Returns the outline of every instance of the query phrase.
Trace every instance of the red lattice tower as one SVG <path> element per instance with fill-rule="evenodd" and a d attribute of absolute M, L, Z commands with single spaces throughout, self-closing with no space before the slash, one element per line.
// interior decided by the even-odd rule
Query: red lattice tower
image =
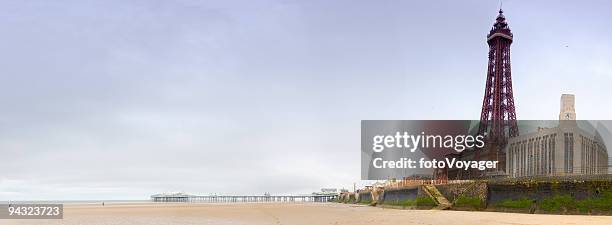
<path fill-rule="evenodd" d="M 500 10 L 493 27 L 487 37 L 487 42 L 489 46 L 487 80 L 480 120 L 479 134 L 485 135 L 489 143 L 505 144 L 508 137 L 514 137 L 519 135 L 516 117 L 512 86 L 510 55 L 510 46 L 513 40 L 513 35 L 508 25 L 501 9 Z"/>

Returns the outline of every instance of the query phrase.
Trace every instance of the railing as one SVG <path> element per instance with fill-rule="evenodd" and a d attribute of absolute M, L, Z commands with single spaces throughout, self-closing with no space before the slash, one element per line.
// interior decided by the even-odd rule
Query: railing
<path fill-rule="evenodd" d="M 384 186 L 384 188 L 392 188 L 390 189 L 413 187 L 421 185 L 430 185 L 451 184 L 470 183 L 476 181 L 489 181 L 493 182 L 520 181 L 583 181 L 604 180 L 608 181 L 612 180 L 612 172 L 600 170 L 600 174 L 583 174 L 579 172 L 583 170 L 579 166 L 572 169 L 577 172 L 567 172 L 563 169 L 553 170 L 553 174 L 545 175 L 544 174 L 527 176 L 513 177 L 511 175 L 497 176 L 485 176 L 475 177 L 468 179 L 457 180 L 435 179 L 406 178 L 401 180 L 387 181 Z M 584 171 L 592 171 L 594 167 L 586 167 Z"/>
<path fill-rule="evenodd" d="M 491 179 L 488 181 L 495 182 L 504 182 L 527 181 L 600 181 L 598 180 L 605 181 L 612 181 L 612 174 L 568 174 L 564 175 L 540 176 L 526 176 L 513 178 L 509 177 L 505 178 L 497 178 Z"/>
<path fill-rule="evenodd" d="M 384 188 L 397 188 L 412 187 L 422 185 L 431 185 L 450 184 L 469 183 L 474 181 L 472 180 L 458 180 L 438 179 L 405 179 L 401 180 L 393 181 L 389 181 L 385 184 Z"/>

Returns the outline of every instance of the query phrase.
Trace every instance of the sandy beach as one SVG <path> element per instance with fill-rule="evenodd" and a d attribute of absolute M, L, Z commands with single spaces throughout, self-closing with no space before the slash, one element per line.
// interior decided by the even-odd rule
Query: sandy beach
<path fill-rule="evenodd" d="M 245 224 L 270 225 L 274 224 L 297 225 L 328 224 L 332 225 L 375 224 L 380 225 L 403 224 L 466 224 L 556 224 L 612 224 L 612 216 L 555 215 L 523 214 L 507 213 L 424 210 L 408 210 L 386 209 L 366 206 L 328 203 L 237 203 L 233 204 L 109 204 L 105 206 L 97 205 L 64 205 L 64 220 L 1 220 L 0 224 L 72 224 L 76 225 L 87 224 L 113 225 L 126 224 L 160 225 L 165 224 L 185 224 L 238 225 Z"/>

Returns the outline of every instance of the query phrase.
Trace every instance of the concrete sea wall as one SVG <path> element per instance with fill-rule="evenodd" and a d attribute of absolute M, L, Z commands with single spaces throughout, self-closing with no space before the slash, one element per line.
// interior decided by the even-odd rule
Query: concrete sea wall
<path fill-rule="evenodd" d="M 378 205 L 384 207 L 398 208 L 409 209 L 430 209 L 436 205 L 434 203 L 424 192 L 421 186 L 414 186 L 416 187 L 411 187 L 391 189 L 385 189 L 379 196 L 378 201 Z"/>
<path fill-rule="evenodd" d="M 520 182 L 498 183 L 491 182 L 487 184 L 487 190 L 486 209 L 492 211 L 556 214 L 583 214 L 606 215 L 612 215 L 612 181 L 564 181 L 556 182 L 552 181 L 542 182 L 536 182 L 522 181 Z"/>
<path fill-rule="evenodd" d="M 477 181 L 470 183 L 437 185 L 438 190 L 453 204 L 452 210 L 474 210 L 527 213 L 562 214 L 579 214 L 612 215 L 612 181 L 605 180 L 601 181 L 505 181 L 501 182 Z"/>
<path fill-rule="evenodd" d="M 601 215 L 612 215 L 612 180 L 600 180 L 578 181 L 563 180 L 559 181 L 551 180 L 542 181 L 524 180 L 519 181 L 500 180 L 496 181 L 475 181 L 463 183 L 434 185 L 439 192 L 437 196 L 442 196 L 452 204 L 450 210 L 467 210 L 550 214 L 578 214 Z M 390 188 L 362 191 L 358 193 L 343 193 L 339 198 L 339 202 L 374 205 L 384 207 L 406 209 L 430 209 L 436 207 L 441 199 L 432 199 L 431 189 L 428 193 L 424 186 L 414 186 L 401 188 Z"/>
<path fill-rule="evenodd" d="M 358 203 L 363 204 L 371 204 L 373 200 L 372 197 L 371 191 L 360 191 L 358 197 L 359 197 L 357 201 Z"/>
<path fill-rule="evenodd" d="M 415 208 L 416 206 L 415 202 L 418 194 L 418 186 L 413 188 L 405 188 L 391 189 L 385 190 L 379 198 L 379 205 L 383 206 L 399 208 Z"/>

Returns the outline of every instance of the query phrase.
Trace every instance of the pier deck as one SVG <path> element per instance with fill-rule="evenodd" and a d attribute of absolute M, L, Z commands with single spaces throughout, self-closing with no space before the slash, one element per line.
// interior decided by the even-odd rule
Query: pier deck
<path fill-rule="evenodd" d="M 204 196 L 198 195 L 176 194 L 159 194 L 151 196 L 151 200 L 154 202 L 200 202 L 204 203 L 208 202 L 212 203 L 219 202 L 328 202 L 336 199 L 338 196 L 337 194 L 321 195 L 230 195 L 226 196 L 214 195 Z"/>

